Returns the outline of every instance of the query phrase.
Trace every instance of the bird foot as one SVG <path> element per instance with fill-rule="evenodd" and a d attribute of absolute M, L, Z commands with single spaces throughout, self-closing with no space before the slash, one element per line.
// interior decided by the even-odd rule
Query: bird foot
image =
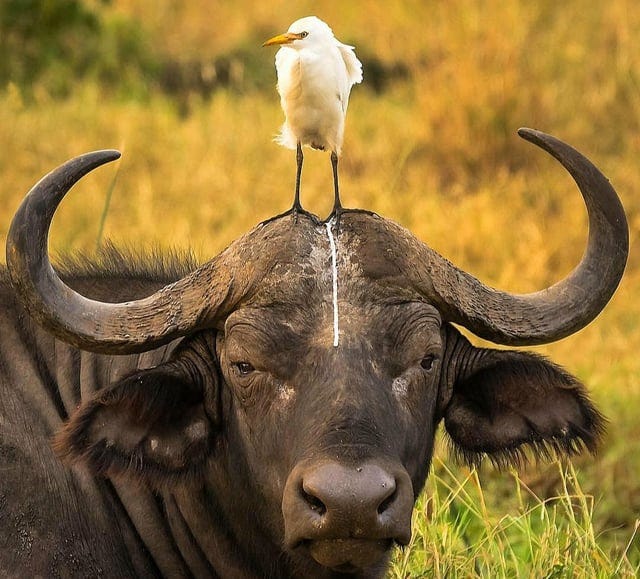
<path fill-rule="evenodd" d="M 292 207 L 287 213 L 291 214 L 294 224 L 297 224 L 299 215 L 301 215 L 306 217 L 312 220 L 316 225 L 320 223 L 320 221 L 318 217 L 312 213 L 303 209 L 300 203 L 295 203 Z"/>
<path fill-rule="evenodd" d="M 297 204 L 294 203 L 294 204 L 290 210 L 290 212 L 292 216 L 294 224 L 297 224 L 298 220 L 298 214 L 304 212 L 301 205 Z"/>
<path fill-rule="evenodd" d="M 319 225 L 321 222 L 319 218 L 315 215 L 305 210 L 300 206 L 295 206 L 295 204 L 292 208 L 282 213 L 276 215 L 261 222 L 262 226 L 267 224 L 278 219 L 283 218 L 290 216 L 294 224 L 298 223 L 299 216 L 304 216 L 310 219 L 314 224 Z"/>
<path fill-rule="evenodd" d="M 363 209 L 355 209 L 345 208 L 341 206 L 338 206 L 333 209 L 331 213 L 327 218 L 324 223 L 333 222 L 336 232 L 338 235 L 340 227 L 342 215 L 349 213 L 356 213 L 365 214 L 374 217 L 379 217 L 378 214 L 372 211 Z"/>

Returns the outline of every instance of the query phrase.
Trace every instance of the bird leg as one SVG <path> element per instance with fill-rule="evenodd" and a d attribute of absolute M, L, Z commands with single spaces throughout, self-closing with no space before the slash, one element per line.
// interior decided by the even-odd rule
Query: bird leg
<path fill-rule="evenodd" d="M 331 155 L 331 162 L 333 171 L 334 189 L 334 204 L 333 209 L 331 215 L 335 217 L 336 223 L 336 229 L 340 228 L 339 227 L 340 216 L 343 210 L 340 199 L 338 177 L 338 156 L 336 152 L 332 150 Z"/>
<path fill-rule="evenodd" d="M 303 161 L 303 155 L 301 143 L 298 140 L 297 144 L 296 155 L 297 169 L 296 174 L 295 191 L 294 202 L 291 211 L 296 222 L 298 213 L 303 211 L 300 201 L 300 192 L 301 176 Z"/>

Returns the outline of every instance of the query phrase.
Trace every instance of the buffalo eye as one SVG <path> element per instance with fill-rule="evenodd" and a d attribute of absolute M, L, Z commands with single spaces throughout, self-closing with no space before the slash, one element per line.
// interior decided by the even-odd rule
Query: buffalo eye
<path fill-rule="evenodd" d="M 246 376 L 252 373 L 255 369 L 251 363 L 245 362 L 238 362 L 233 364 L 233 365 L 240 376 Z"/>
<path fill-rule="evenodd" d="M 422 368 L 426 371 L 429 371 L 433 369 L 434 364 L 436 360 L 436 356 L 434 355 L 427 355 L 421 360 L 420 364 Z"/>

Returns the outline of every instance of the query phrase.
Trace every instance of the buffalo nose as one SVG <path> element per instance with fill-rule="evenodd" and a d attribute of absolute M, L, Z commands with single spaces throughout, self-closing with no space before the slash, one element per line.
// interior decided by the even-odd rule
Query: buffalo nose
<path fill-rule="evenodd" d="M 394 541 L 403 544 L 408 543 L 411 535 L 410 523 L 414 497 L 410 478 L 403 468 L 392 469 L 370 462 L 354 466 L 329 461 L 294 470 L 288 480 L 283 502 L 286 542 L 292 548 L 305 541 L 333 539 L 357 539 Z"/>
<path fill-rule="evenodd" d="M 396 483 L 393 477 L 378 467 L 374 466 L 347 468 L 337 464 L 332 464 L 308 473 L 302 482 L 302 497 L 310 509 L 321 516 L 347 518 L 370 518 L 380 516 L 392 505 L 396 490 Z"/>

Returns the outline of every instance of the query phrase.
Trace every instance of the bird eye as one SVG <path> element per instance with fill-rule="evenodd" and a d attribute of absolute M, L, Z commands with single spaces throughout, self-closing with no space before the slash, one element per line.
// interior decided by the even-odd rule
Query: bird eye
<path fill-rule="evenodd" d="M 306 38 L 308 36 L 308 32 L 306 31 L 304 31 L 299 34 L 300 39 L 301 38 Z"/>
<path fill-rule="evenodd" d="M 246 362 L 238 362 L 233 364 L 233 365 L 240 376 L 246 376 L 250 374 L 256 370 L 250 363 Z"/>
<path fill-rule="evenodd" d="M 423 369 L 427 371 L 429 371 L 433 369 L 434 364 L 436 360 L 436 356 L 432 355 L 427 355 L 422 359 L 420 364 Z"/>

